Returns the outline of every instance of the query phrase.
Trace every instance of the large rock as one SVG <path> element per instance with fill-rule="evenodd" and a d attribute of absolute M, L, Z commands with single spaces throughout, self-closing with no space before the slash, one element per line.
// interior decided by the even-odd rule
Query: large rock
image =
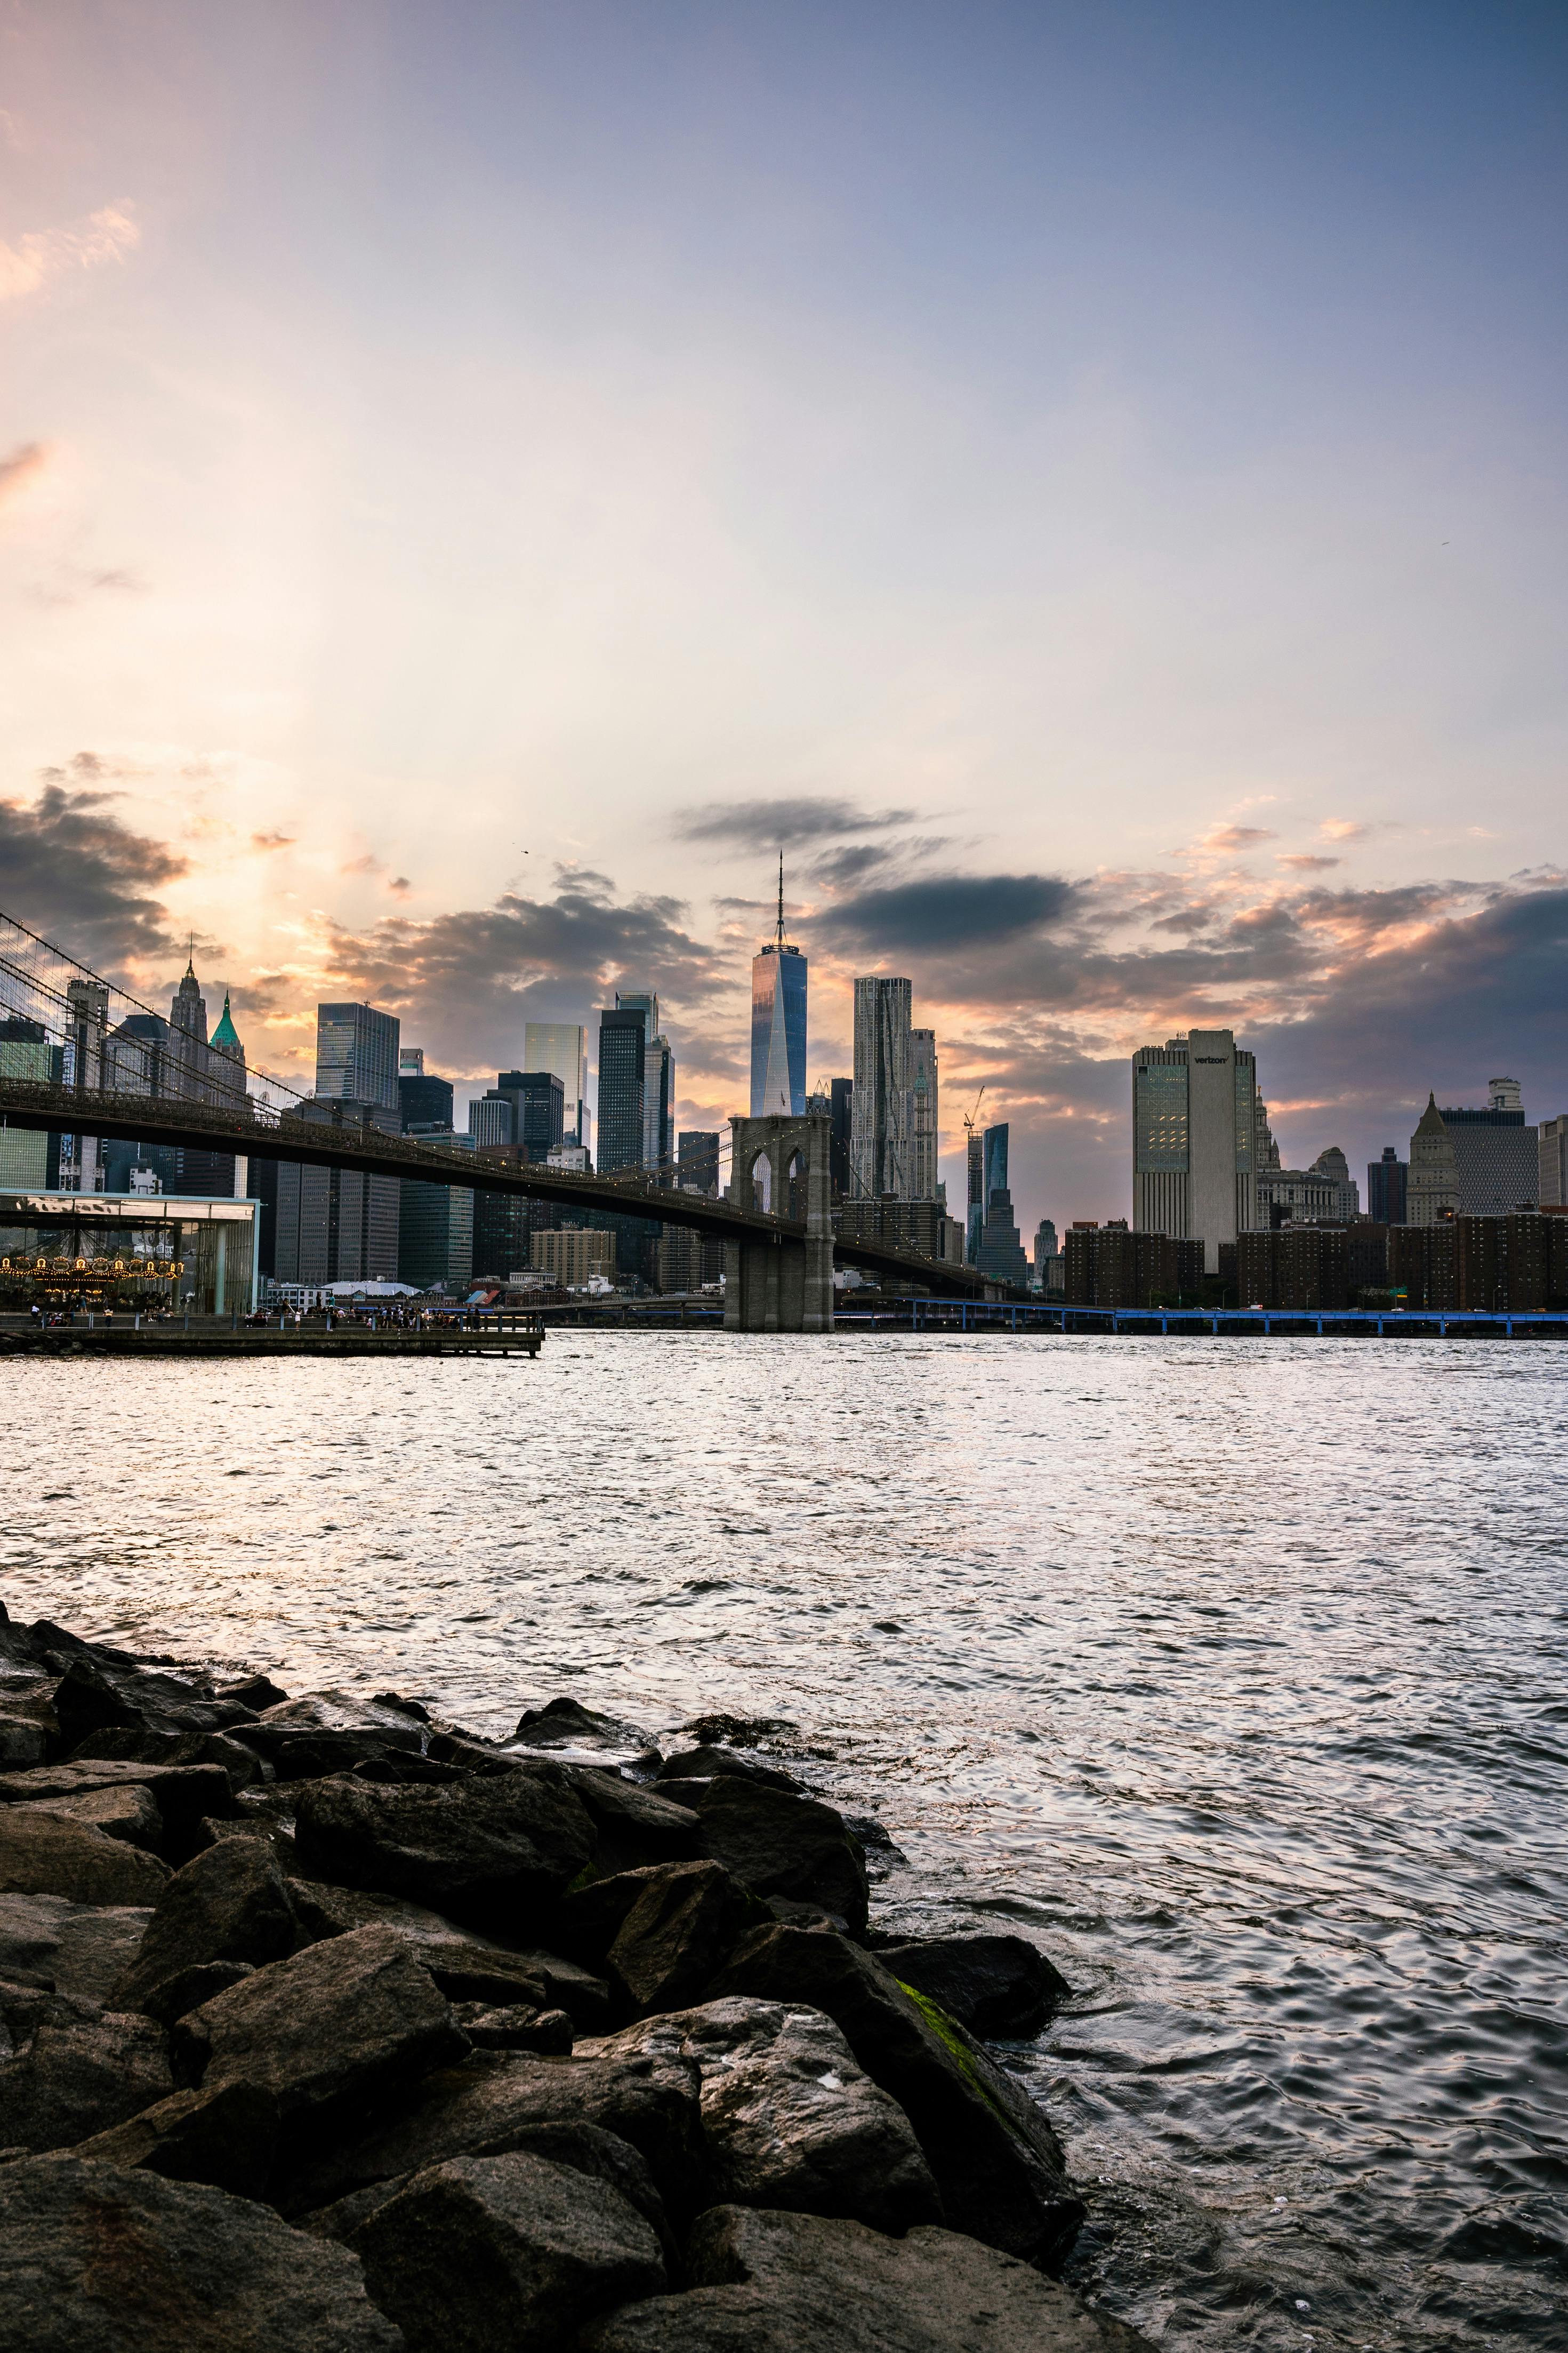
<path fill-rule="evenodd" d="M 993 2246 L 1047 2269 L 1058 2267 L 1072 2244 L 1085 2211 L 1067 2179 L 1063 2152 L 1048 2121 L 1015 2080 L 935 2004 L 906 1989 L 872 1957 L 836 1933 L 780 1925 L 749 1933 L 708 1990 L 710 2000 L 735 1994 L 815 2007 L 836 2021 L 859 2063 L 907 2114 L 938 2185 L 947 2223 Z"/>
<path fill-rule="evenodd" d="M 150 1789 L 142 1783 L 89 1788 L 70 1795 L 40 1796 L 27 1801 L 23 1811 L 44 1812 L 85 1824 L 109 1837 L 155 1852 L 163 1833 L 163 1819 Z"/>
<path fill-rule="evenodd" d="M 386 1694 L 372 1699 L 342 1690 L 335 1689 L 278 1702 L 257 1714 L 255 1725 L 286 1732 L 374 1733 L 389 1744 L 419 1752 L 424 1745 L 430 1716 L 423 1706 Z M 253 1728 L 246 1737 L 255 1737 Z"/>
<path fill-rule="evenodd" d="M 152 1915 L 151 1907 L 96 1907 L 50 1894 L 0 1894 L 0 1980 L 46 1986 L 102 2004 L 134 1957 Z"/>
<path fill-rule="evenodd" d="M 136 1960 L 116 1989 L 116 2000 L 126 2009 L 142 2009 L 164 1983 L 193 1968 L 216 1963 L 263 1964 L 287 1957 L 300 1940 L 288 1887 L 268 1846 L 261 1840 L 237 1836 L 225 1839 L 195 1858 L 170 1880 L 159 1897 Z"/>
<path fill-rule="evenodd" d="M 658 1866 L 595 1883 L 567 1899 L 562 1915 L 577 1935 L 593 1935 L 595 1911 L 601 1926 L 614 1925 L 601 1949 L 605 1972 L 631 2016 L 681 2008 L 696 2000 L 760 1907 L 721 1863 L 706 1861 Z"/>
<path fill-rule="evenodd" d="M 899 1981 L 928 1997 L 971 2032 L 984 2039 L 1026 2038 L 1037 2033 L 1071 1990 L 1066 1980 L 1030 1942 L 1012 1934 L 976 1934 L 924 1940 L 878 1949 L 877 1958 Z"/>
<path fill-rule="evenodd" d="M 216 2089 L 178 2092 L 75 2147 L 72 2155 L 127 2170 L 144 2168 L 169 2179 L 206 2183 L 241 2197 L 263 2198 L 272 2169 L 279 2132 L 278 2106 L 270 2095 L 245 2083 Z"/>
<path fill-rule="evenodd" d="M 109 1653 L 45 1651 L 46 1663 L 62 1669 L 52 1700 L 63 1743 L 68 1750 L 89 1736 L 110 1728 L 216 1732 L 248 1719 L 249 1711 L 231 1702 L 215 1702 L 201 1685 L 162 1673 L 107 1662 Z"/>
<path fill-rule="evenodd" d="M 863 1851 L 837 1811 L 820 1801 L 790 1795 L 763 1783 L 732 1776 L 687 1784 L 689 1803 L 700 1816 L 704 1852 L 723 1863 L 758 1896 L 780 1895 L 819 1905 L 858 1934 L 867 1927 L 868 1883 Z"/>
<path fill-rule="evenodd" d="M 687 2217 L 708 2198 L 709 2179 L 700 2107 L 698 2070 L 689 2062 L 655 2056 L 626 2058 L 545 2058 L 531 2054 L 476 2052 L 465 2064 L 436 2073 L 358 2132 L 349 2132 L 298 2167 L 285 2194 L 288 2211 L 319 2208 L 374 2184 L 458 2156 L 500 2154 L 531 2145 L 531 2136 L 541 2126 L 596 2125 L 639 2150 L 676 2219 Z"/>
<path fill-rule="evenodd" d="M 0 1894 L 54 1894 L 95 1906 L 152 1905 L 172 1876 L 167 1865 L 156 1858 L 85 1824 L 67 1820 L 33 1806 L 0 1806 Z"/>
<path fill-rule="evenodd" d="M 666 2210 L 647 2159 L 632 2144 L 601 2126 L 582 2121 L 539 2123 L 516 2126 L 510 2147 L 603 2181 L 637 2209 L 652 2230 L 672 2274 L 679 2260 Z M 351 2193 L 331 2205 L 297 2216 L 298 2227 L 344 2239 L 400 2190 L 408 2176 L 392 2178 Z"/>
<path fill-rule="evenodd" d="M 719 1745 L 704 1745 L 669 1757 L 661 1766 L 657 1779 L 661 1783 L 677 1780 L 706 1779 L 725 1775 L 755 1780 L 787 1792 L 798 1793 L 802 1785 L 781 1767 L 768 1766 Z"/>
<path fill-rule="evenodd" d="M 447 2001 L 395 1933 L 374 1926 L 305 1950 L 257 1971 L 181 2020 L 174 2031 L 176 2064 L 184 2082 L 213 2089 L 244 2082 L 273 2095 L 283 2119 L 331 2111 L 412 2086 L 426 2073 L 463 2054 L 468 2046 Z"/>
<path fill-rule="evenodd" d="M 174 1729 L 157 1730 L 137 1727 L 109 1727 L 76 1744 L 69 1761 L 74 1766 L 113 1761 L 170 1768 L 215 1764 L 222 1769 L 233 1794 L 271 1779 L 271 1768 L 261 1757 L 231 1732 L 183 1732 Z M 228 1807 L 209 1803 L 184 1809 L 191 1820 L 227 1812 Z"/>
<path fill-rule="evenodd" d="M 399 2332 L 366 2298 L 359 2263 L 343 2248 L 290 2230 L 266 2208 L 212 2189 L 68 2157 L 28 2160 L 0 2168 L 0 2344 L 37 2353 L 401 2353 Z"/>
<path fill-rule="evenodd" d="M 563 1764 L 559 1768 L 590 1815 L 596 1835 L 595 1871 L 602 1875 L 667 1862 L 697 1858 L 703 1852 L 702 1827 L 689 1807 L 622 1778 L 618 1773 L 583 1764 Z"/>
<path fill-rule="evenodd" d="M 68 2147 L 125 2120 L 174 2091 L 166 2035 L 151 2020 L 112 2012 L 93 2013 L 89 2006 L 79 2005 L 81 2014 L 39 2024 L 15 2057 L 0 2069 L 0 2144 L 38 2151 Z"/>
<path fill-rule="evenodd" d="M 293 1880 L 289 1890 L 302 1936 L 314 1940 L 342 1935 L 366 1925 L 384 1925 L 402 1936 L 449 2000 L 500 2004 L 529 2003 L 539 2010 L 564 2010 L 581 2031 L 598 2032 L 610 2023 L 610 1992 L 605 1981 L 574 1961 L 537 1948 L 517 1950 L 503 1947 L 427 1909 L 397 1898 Z"/>
<path fill-rule="evenodd" d="M 385 1787 L 344 1776 L 307 1784 L 299 1792 L 295 1835 L 303 1874 L 398 1896 L 521 1941 L 534 1929 L 541 1912 L 592 1862 L 597 1845 L 593 1822 L 559 1767 L 542 1762 L 489 1778 L 471 1778 L 451 1787 Z"/>
<path fill-rule="evenodd" d="M 1148 2353 L 1148 2342 L 1124 2325 L 1087 2311 L 1071 2295 L 1021 2262 L 946 2230 L 923 2226 L 895 2241 L 847 2221 L 720 2206 L 700 2218 L 687 2254 L 692 2292 L 631 2305 L 585 2330 L 579 2340 L 584 2353 Z"/>
<path fill-rule="evenodd" d="M 930 2170 L 903 2111 L 859 2068 L 837 2028 L 818 2011 L 753 2000 L 731 1999 L 651 2019 L 613 2036 L 578 2045 L 580 2057 L 629 2059 L 647 2055 L 687 2061 L 699 2070 L 702 2122 L 716 2196 L 751 2204 L 852 2217 L 888 2232 L 942 2219 L 942 2208 Z"/>
<path fill-rule="evenodd" d="M 402 2329 L 410 2353 L 558 2353 L 584 2323 L 622 2303 L 662 2291 L 667 2276 L 658 2242 L 642 2215 L 611 2187 L 531 2154 L 517 2152 L 495 2157 L 455 2158 L 418 2174 L 354 2232 L 349 2242 L 363 2261 L 368 2292 Z"/>
<path fill-rule="evenodd" d="M 649 1736 L 633 1725 L 591 1709 L 563 1694 L 539 1708 L 524 1709 L 509 1745 L 522 1749 L 603 1758 L 609 1762 L 622 1761 L 656 1764 L 658 1754 Z"/>

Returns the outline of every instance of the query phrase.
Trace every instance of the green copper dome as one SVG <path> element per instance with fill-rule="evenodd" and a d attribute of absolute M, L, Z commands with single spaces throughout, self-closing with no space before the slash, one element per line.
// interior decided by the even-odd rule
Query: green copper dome
<path fill-rule="evenodd" d="M 233 1023 L 230 1008 L 229 994 L 226 989 L 223 1009 L 219 1021 L 212 1034 L 210 1044 L 238 1050 L 241 1043 Z"/>

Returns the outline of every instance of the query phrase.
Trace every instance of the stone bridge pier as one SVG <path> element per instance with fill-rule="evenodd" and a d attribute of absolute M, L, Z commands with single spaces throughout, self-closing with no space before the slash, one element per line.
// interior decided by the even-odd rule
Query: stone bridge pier
<path fill-rule="evenodd" d="M 726 1246 L 725 1329 L 752 1331 L 826 1332 L 833 1329 L 834 1308 L 830 1170 L 830 1121 L 824 1116 L 731 1117 L 732 1152 L 729 1200 L 737 1205 L 805 1222 L 806 1237 L 779 1236 L 729 1241 Z"/>

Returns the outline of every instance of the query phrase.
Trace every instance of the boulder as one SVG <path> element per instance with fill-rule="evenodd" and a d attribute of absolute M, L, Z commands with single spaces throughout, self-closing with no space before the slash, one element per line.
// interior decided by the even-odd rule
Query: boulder
<path fill-rule="evenodd" d="M 703 1851 L 701 1826 L 689 1807 L 626 1779 L 615 1772 L 591 1766 L 566 1764 L 558 1767 L 577 1795 L 594 1823 L 596 1838 L 595 1870 L 598 1876 L 662 1862 L 700 1857 Z"/>
<path fill-rule="evenodd" d="M 545 2123 L 518 2126 L 512 2147 L 604 2182 L 628 2200 L 650 2225 L 672 2274 L 679 2260 L 665 2208 L 646 2158 L 627 2141 L 597 2125 L 580 2121 Z M 297 2216 L 297 2227 L 342 2239 L 345 2238 L 400 2189 L 407 2176 L 395 2177 L 353 2192 L 332 2205 Z"/>
<path fill-rule="evenodd" d="M 366 2298 L 359 2262 L 345 2249 L 290 2230 L 266 2208 L 205 2186 L 163 2179 L 144 2168 L 127 2170 L 68 2157 L 24 2161 L 0 2169 L 0 2343 L 41 2353 L 401 2353 L 399 2332 Z"/>
<path fill-rule="evenodd" d="M 173 2092 L 166 2034 L 150 2020 L 112 2012 L 96 2012 L 84 2004 L 79 2016 L 39 2023 L 16 2055 L 0 2069 L 0 2144 L 39 2151 L 68 2147 L 120 2123 Z"/>
<path fill-rule="evenodd" d="M 248 1717 L 249 1711 L 232 1702 L 215 1703 L 200 1685 L 163 1674 L 141 1671 L 132 1664 L 105 1663 L 110 1653 L 45 1651 L 46 1662 L 61 1670 L 52 1700 L 63 1743 L 68 1751 L 91 1736 L 113 1727 L 198 1733 L 220 1731 Z"/>
<path fill-rule="evenodd" d="M 375 1734 L 388 1744 L 421 1752 L 430 1717 L 423 1706 L 388 1694 L 371 1699 L 342 1690 L 331 1690 L 279 1702 L 258 1713 L 246 1737 L 271 1729 L 287 1733 Z"/>
<path fill-rule="evenodd" d="M 1014 2258 L 944 2229 L 921 2226 L 897 2241 L 849 2221 L 721 2205 L 700 2218 L 687 2253 L 692 2292 L 631 2305 L 583 2331 L 582 2353 L 1149 2353 L 1148 2341 L 1122 2324 L 1089 2312 L 1068 2292 Z"/>
<path fill-rule="evenodd" d="M 468 2047 L 448 2003 L 395 1933 L 372 1926 L 262 1968 L 185 2016 L 174 2029 L 174 2059 L 184 2083 L 214 2089 L 243 2082 L 272 2094 L 285 2121 L 399 2092 L 465 2052 Z"/>
<path fill-rule="evenodd" d="M 540 1707 L 523 1710 L 509 1745 L 537 1751 L 566 1751 L 587 1755 L 595 1753 L 615 1758 L 656 1758 L 658 1753 L 648 1735 L 626 1722 L 587 1708 L 564 1694 Z"/>
<path fill-rule="evenodd" d="M 232 1795 L 271 1779 L 271 1768 L 260 1756 L 232 1732 L 184 1732 L 118 1727 L 93 1734 L 75 1746 L 69 1761 L 73 1766 L 102 1761 L 118 1761 L 168 1767 L 216 1765 L 223 1769 Z M 184 1810 L 195 1819 L 199 1813 L 219 1815 L 228 1812 L 226 1804 L 207 1803 Z"/>
<path fill-rule="evenodd" d="M 605 1973 L 631 2016 L 679 2009 L 696 2001 L 747 1926 L 750 1915 L 760 1908 L 722 1865 L 707 1861 L 662 1866 L 638 1874 L 638 1893 L 618 1926 L 605 1956 Z"/>
<path fill-rule="evenodd" d="M 780 1895 L 815 1904 L 844 1920 L 853 1934 L 864 1931 L 868 1917 L 868 1883 L 863 1852 L 837 1812 L 820 1801 L 789 1795 L 768 1785 L 734 1776 L 690 1784 L 692 1807 L 700 1817 L 704 1852 L 722 1862 L 758 1896 Z"/>
<path fill-rule="evenodd" d="M 86 1824 L 64 1819 L 34 1806 L 0 1806 L 0 1893 L 55 1894 L 94 1906 L 134 1906 L 154 1905 L 172 1874 L 166 1863 Z"/>
<path fill-rule="evenodd" d="M 574 2043 L 573 2022 L 563 2009 L 537 2009 L 527 2005 L 489 2006 L 479 2001 L 459 2001 L 453 2006 L 461 2028 L 475 2049 L 531 2051 L 545 2056 L 569 2056 Z"/>
<path fill-rule="evenodd" d="M 143 2109 L 132 2118 L 77 2145 L 71 2155 L 126 2170 L 143 2168 L 169 2179 L 205 2183 L 244 2198 L 263 2198 L 272 2168 L 279 2131 L 278 2106 L 269 2094 L 244 2083 L 216 2089 L 179 2092 Z"/>
<path fill-rule="evenodd" d="M 100 1907 L 77 1904 L 52 1894 L 0 1894 L 0 1979 L 44 1985 L 104 2003 L 115 1983 L 132 1963 L 152 1915 L 150 1907 Z"/>
<path fill-rule="evenodd" d="M 32 1773 L 0 1777 L 0 1800 L 10 1802 L 69 1797 L 121 1786 L 142 1786 L 157 1796 L 160 1810 L 169 1820 L 188 1823 L 224 1808 L 226 1777 L 210 1761 L 137 1759 L 79 1756 Z M 227 1736 L 202 1736 L 197 1741 L 182 1735 L 173 1745 L 205 1746 Z"/>
<path fill-rule="evenodd" d="M 1013 2078 L 929 1999 L 905 1989 L 873 1957 L 835 1933 L 778 1925 L 749 1933 L 708 1989 L 710 2000 L 738 1994 L 816 2008 L 836 2021 L 858 2063 L 906 2113 L 935 2178 L 948 2224 L 1000 2250 L 1047 2269 L 1060 2267 L 1085 2211 L 1068 2181 L 1062 2148 L 1047 2118 Z"/>
<path fill-rule="evenodd" d="M 447 2353 L 456 2345 L 468 2353 L 559 2353 L 584 2322 L 631 2299 L 660 2292 L 668 2276 L 658 2242 L 640 2212 L 612 2187 L 531 2154 L 519 2151 L 495 2157 L 454 2158 L 416 2175 L 353 2232 L 348 2242 L 360 2256 L 370 2296 L 401 2328 L 410 2353 Z"/>
<path fill-rule="evenodd" d="M 657 1780 L 704 1779 L 726 1775 L 752 1779 L 785 1791 L 798 1794 L 801 1785 L 784 1769 L 769 1766 L 718 1745 L 703 1745 L 666 1758 L 659 1770 Z"/>
<path fill-rule="evenodd" d="M 27 1813 L 47 1812 L 66 1820 L 83 1823 L 110 1838 L 150 1851 L 156 1851 L 163 1832 L 163 1818 L 149 1788 L 143 1784 L 133 1783 L 89 1788 L 72 1795 L 41 1796 L 29 1799 L 21 1810 Z"/>
<path fill-rule="evenodd" d="M 168 2030 L 189 2012 L 253 1973 L 255 1964 L 219 1961 L 189 1966 L 159 1981 L 138 2005 L 140 2011 Z"/>
<path fill-rule="evenodd" d="M 707 2200 L 708 2179 L 695 2065 L 664 2057 L 548 2058 L 518 2052 L 477 2052 L 462 2065 L 437 2072 L 357 2132 L 349 2132 L 298 2167 L 285 2196 L 288 2211 L 315 2209 L 374 2184 L 459 2155 L 496 2155 L 531 2144 L 529 2137 L 539 2126 L 595 2125 L 631 2144 L 645 2158 L 671 2212 L 682 2220 Z"/>
<path fill-rule="evenodd" d="M 397 1896 L 503 1935 L 527 1937 L 539 1915 L 593 1860 L 596 1843 L 593 1822 L 559 1767 L 542 1761 L 491 1778 L 469 1778 L 451 1787 L 382 1787 L 345 1776 L 309 1783 L 298 1794 L 295 1837 L 303 1874 Z"/>
<path fill-rule="evenodd" d="M 7 1691 L 0 1691 L 0 1766 L 9 1771 L 42 1766 L 53 1749 L 58 1746 L 58 1735 L 41 1711 L 30 1714 L 15 1704 L 15 1695 Z"/>
<path fill-rule="evenodd" d="M 943 2210 L 930 2169 L 902 2109 L 859 2068 L 837 2026 L 816 2010 L 734 1998 L 650 2019 L 616 2035 L 578 2045 L 581 2058 L 684 2060 L 698 2069 L 702 2126 L 716 2196 L 751 2204 L 851 2217 L 889 2232 L 941 2218 Z"/>
<path fill-rule="evenodd" d="M 384 1925 L 402 1935 L 449 1999 L 491 2005 L 526 2003 L 542 2010 L 563 2009 L 582 2031 L 601 2031 L 611 2021 L 608 1985 L 574 1962 L 539 1949 L 518 1951 L 499 1945 L 426 1908 L 395 1898 L 295 1880 L 289 1888 L 302 1936 L 318 1940 L 368 1925 Z"/>
<path fill-rule="evenodd" d="M 135 1962 L 116 1989 L 116 2000 L 126 2009 L 142 2009 L 164 1983 L 192 1969 L 217 1963 L 265 1964 L 289 1955 L 299 1939 L 287 1884 L 268 1847 L 260 1840 L 235 1835 L 198 1854 L 170 1880 L 159 1897 Z"/>
<path fill-rule="evenodd" d="M 217 1698 L 239 1703 L 257 1715 L 287 1701 L 289 1695 L 262 1672 L 257 1672 L 238 1681 L 218 1685 L 216 1694 Z"/>
<path fill-rule="evenodd" d="M 927 1996 L 971 2032 L 984 2039 L 1026 2038 L 1037 2033 L 1071 1990 L 1067 1982 L 1034 1945 L 1014 1934 L 981 1934 L 937 1938 L 877 1948 L 877 1958 L 899 1981 Z"/>

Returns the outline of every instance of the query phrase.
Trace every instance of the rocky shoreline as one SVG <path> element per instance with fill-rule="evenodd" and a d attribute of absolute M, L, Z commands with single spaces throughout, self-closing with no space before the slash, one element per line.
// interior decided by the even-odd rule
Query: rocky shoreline
<path fill-rule="evenodd" d="M 898 1941 L 873 1921 L 864 1845 L 849 1821 L 801 1786 L 753 1725 L 702 1718 L 665 1755 L 641 1731 L 563 1698 L 523 1713 L 511 1739 L 489 1742 L 395 1694 L 288 1696 L 261 1674 L 237 1683 L 85 1641 L 49 1621 L 18 1626 L 0 1609 L 0 2341 L 45 2353 L 1110 2353 L 1146 2341 L 1056 2283 L 1083 2216 L 1051 2124 L 984 2042 L 1037 2032 L 1068 1989 L 1035 1947 L 1012 1935 Z"/>

